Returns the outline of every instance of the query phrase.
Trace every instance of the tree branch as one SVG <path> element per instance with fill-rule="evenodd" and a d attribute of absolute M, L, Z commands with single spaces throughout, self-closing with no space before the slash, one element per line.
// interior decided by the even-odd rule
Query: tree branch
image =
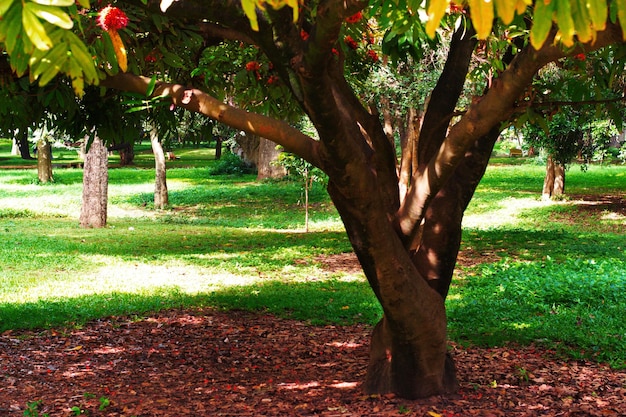
<path fill-rule="evenodd" d="M 454 172 L 456 168 L 474 142 L 511 116 L 515 109 L 516 103 L 531 82 L 538 70 L 548 63 L 569 55 L 553 42 L 553 34 L 552 39 L 548 39 L 540 50 L 536 50 L 529 45 L 524 48 L 494 82 L 484 96 L 475 98 L 464 116 L 450 130 L 446 139 L 439 148 L 435 157 L 419 170 L 404 202 L 397 213 L 398 222 L 401 232 L 408 237 L 406 243 L 410 244 L 418 230 L 426 209 L 432 199 L 439 191 Z M 620 25 L 608 23 L 605 31 L 599 32 L 596 41 L 585 46 L 587 51 L 596 50 L 611 44 L 624 42 Z"/>
<path fill-rule="evenodd" d="M 323 169 L 319 154 L 319 143 L 315 140 L 284 122 L 262 115 L 242 110 L 224 103 L 198 89 L 193 89 L 177 84 L 158 82 L 151 97 L 169 97 L 175 105 L 204 115 L 234 128 L 268 139 L 282 146 L 287 150 L 303 158 L 315 166 Z M 151 80 L 150 78 L 123 73 L 101 80 L 101 86 L 141 94 L 146 94 Z"/>

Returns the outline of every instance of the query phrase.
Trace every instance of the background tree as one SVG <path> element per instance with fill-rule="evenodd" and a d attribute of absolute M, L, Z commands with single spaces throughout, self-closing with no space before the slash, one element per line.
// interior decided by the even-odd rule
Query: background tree
<path fill-rule="evenodd" d="M 414 3 L 395 0 L 337 0 L 303 1 L 300 8 L 295 0 L 271 2 L 275 9 L 261 0 L 243 0 L 241 4 L 207 0 L 185 0 L 161 5 L 166 17 L 149 1 L 145 7 L 120 1 L 116 5 L 135 10 L 135 16 L 144 16 L 120 33 L 126 46 L 97 34 L 72 2 L 65 13 L 60 2 L 51 7 L 57 14 L 43 14 L 44 25 L 38 19 L 36 2 L 3 2 L 4 19 L 0 23 L 0 42 L 4 42 L 15 73 L 29 73 L 45 85 L 44 73 L 74 73 L 72 84 L 79 95 L 84 81 L 110 88 L 169 97 L 174 105 L 201 113 L 244 132 L 270 139 L 329 174 L 328 191 L 344 223 L 350 241 L 384 313 L 373 334 L 365 389 L 371 393 L 393 392 L 403 397 L 414 398 L 455 391 L 457 387 L 453 361 L 447 354 L 445 302 L 460 245 L 462 216 L 487 166 L 491 151 L 503 125 L 532 104 L 532 83 L 538 71 L 547 65 L 577 54 L 616 45 L 623 47 L 626 8 L 622 2 L 574 2 L 538 2 L 531 8 L 525 1 L 501 2 L 469 1 L 469 10 L 453 9 L 447 1 L 429 1 L 424 15 Z M 178 36 L 199 29 L 205 40 L 218 38 L 253 45 L 271 64 L 292 103 L 308 116 L 320 137 L 318 141 L 280 120 L 233 107 L 189 84 L 158 82 L 152 91 L 150 78 L 140 76 L 149 38 L 156 33 L 174 33 Z M 429 98 L 418 135 L 414 136 L 407 191 L 401 199 L 396 154 L 373 103 L 364 102 L 346 74 L 355 39 L 349 33 L 354 25 L 369 25 L 370 19 L 384 32 L 413 39 L 412 44 L 434 46 L 449 44 L 443 69 Z M 68 30 L 73 18 L 83 21 L 81 34 L 97 54 L 96 69 L 92 60 L 76 61 L 83 51 Z M 464 91 L 465 81 L 472 69 L 473 55 L 490 64 L 490 77 Z M 175 54 L 196 54 L 203 46 L 191 43 L 180 50 L 159 49 L 164 59 L 176 65 Z M 435 40 L 429 43 L 415 42 L 426 34 Z M 134 51 L 128 55 L 128 72 L 124 73 L 127 47 Z M 63 61 L 49 59 L 60 50 Z M 18 32 L 23 35 L 15 38 L 6 35 Z M 614 59 L 610 65 L 623 70 Z M 376 65 L 373 59 L 363 65 Z"/>

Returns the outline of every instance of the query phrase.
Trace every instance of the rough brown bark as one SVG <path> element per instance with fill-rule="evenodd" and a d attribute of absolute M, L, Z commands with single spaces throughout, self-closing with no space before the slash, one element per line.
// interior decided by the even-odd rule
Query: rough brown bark
<path fill-rule="evenodd" d="M 155 160 L 155 180 L 154 203 L 155 209 L 164 209 L 169 203 L 169 197 L 166 178 L 166 162 L 163 148 L 159 140 L 156 128 L 150 130 L 150 136 L 151 144 Z"/>
<path fill-rule="evenodd" d="M 98 228 L 105 227 L 107 222 L 108 182 L 108 151 L 97 134 L 85 156 L 83 176 L 83 187 L 82 204 L 80 216 L 80 226 L 86 228 Z"/>
<path fill-rule="evenodd" d="M 133 143 L 129 142 L 124 144 L 119 148 L 120 162 L 120 166 L 128 166 L 133 164 L 134 160 L 134 156 L 135 156 Z"/>
<path fill-rule="evenodd" d="M 548 156 L 546 164 L 546 172 L 542 192 L 542 199 L 546 200 L 563 195 L 565 191 L 565 167 L 561 164 L 555 161 L 552 156 Z"/>
<path fill-rule="evenodd" d="M 52 164 L 51 144 L 45 139 L 42 139 L 37 142 L 37 156 L 38 178 L 41 183 L 47 183 L 53 181 Z"/>

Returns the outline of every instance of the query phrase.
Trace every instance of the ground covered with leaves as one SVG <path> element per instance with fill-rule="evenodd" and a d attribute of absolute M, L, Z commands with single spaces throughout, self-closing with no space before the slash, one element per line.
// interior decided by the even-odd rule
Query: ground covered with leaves
<path fill-rule="evenodd" d="M 84 415 L 101 416 L 381 416 L 626 416 L 626 372 L 613 370 L 599 364 L 561 359 L 552 352 L 534 347 L 481 348 L 450 346 L 458 368 L 461 389 L 458 395 L 409 402 L 392 395 L 368 396 L 362 393 L 360 384 L 366 371 L 370 325 L 313 327 L 300 322 L 257 313 L 207 310 L 165 311 L 146 318 L 115 318 L 95 321 L 77 330 L 32 332 L 6 332 L 0 336 L 0 416 L 40 415 L 61 416 Z"/>

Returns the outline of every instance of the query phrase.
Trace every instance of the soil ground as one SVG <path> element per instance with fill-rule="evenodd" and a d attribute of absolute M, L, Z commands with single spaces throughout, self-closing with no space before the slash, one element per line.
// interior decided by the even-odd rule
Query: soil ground
<path fill-rule="evenodd" d="M 0 336 L 0 416 L 70 415 L 115 416 L 447 416 L 626 416 L 626 371 L 616 371 L 600 364 L 562 360 L 552 352 L 533 347 L 509 347 L 488 349 L 450 345 L 462 386 L 458 395 L 409 402 L 393 396 L 368 396 L 363 394 L 360 385 L 366 371 L 370 325 L 316 327 L 263 314 L 237 311 L 223 312 L 210 310 L 165 311 L 146 318 L 114 318 L 96 321 L 76 330 L 32 332 L 6 332 Z"/>

